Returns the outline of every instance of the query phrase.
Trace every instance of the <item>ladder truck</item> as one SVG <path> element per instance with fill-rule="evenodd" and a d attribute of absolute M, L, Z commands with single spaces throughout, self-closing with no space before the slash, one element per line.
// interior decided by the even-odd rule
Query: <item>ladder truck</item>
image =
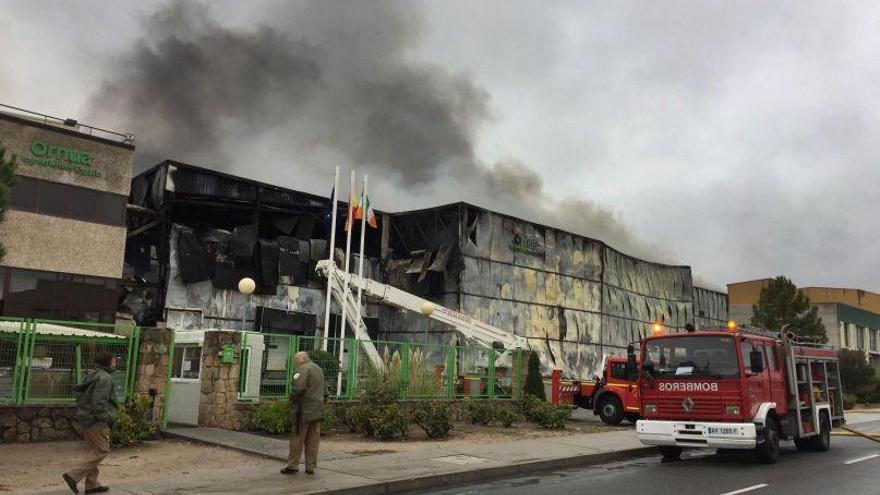
<path fill-rule="evenodd" d="M 665 459 L 677 459 L 684 448 L 750 449 L 760 463 L 774 463 L 778 460 L 780 440 L 793 440 L 798 450 L 823 452 L 830 449 L 832 427 L 844 424 L 842 392 L 837 353 L 831 347 L 798 340 L 793 333 L 778 333 L 740 328 L 732 321 L 726 329 L 650 336 L 641 342 L 640 365 L 631 345 L 628 355 L 630 372 L 638 381 L 642 420 L 637 421 L 637 434 L 643 444 L 658 446 Z"/>
<path fill-rule="evenodd" d="M 332 297 L 345 311 L 347 323 L 354 331 L 355 336 L 372 365 L 378 369 L 384 366 L 382 359 L 372 342 L 364 322 L 358 318 L 356 290 L 360 288 L 364 296 L 378 302 L 419 314 L 452 327 L 467 340 L 498 352 L 495 363 L 503 363 L 510 350 L 518 349 L 529 350 L 529 344 L 525 338 L 495 327 L 392 286 L 340 270 L 331 260 L 318 261 L 316 269 L 318 274 L 328 279 Z M 635 380 L 627 380 L 625 375 L 626 357 L 608 356 L 603 362 L 603 377 L 592 380 L 570 381 L 563 395 L 564 402 L 591 410 L 607 424 L 617 425 L 625 418 L 633 422 L 639 418 L 638 393 Z"/>

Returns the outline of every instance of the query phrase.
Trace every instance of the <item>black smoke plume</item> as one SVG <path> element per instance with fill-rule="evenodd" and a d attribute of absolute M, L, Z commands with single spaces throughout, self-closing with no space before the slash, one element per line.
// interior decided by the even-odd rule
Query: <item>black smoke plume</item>
<path fill-rule="evenodd" d="M 317 190 L 325 185 L 290 181 L 291 174 L 308 182 L 317 169 L 332 170 L 328 156 L 372 171 L 410 191 L 420 191 L 429 203 L 440 189 L 449 196 L 603 240 L 631 254 L 651 257 L 652 249 L 637 239 L 611 212 L 584 198 L 557 198 L 544 190 L 542 180 L 529 166 L 516 160 L 487 164 L 475 154 L 477 132 L 494 119 L 489 94 L 471 79 L 414 59 L 412 52 L 425 25 L 420 11 L 412 3 L 384 1 L 323 1 L 286 4 L 272 11 L 273 21 L 245 29 L 223 26 L 213 18 L 207 5 L 173 0 L 145 20 L 142 38 L 118 57 L 92 103 L 92 119 L 133 130 L 138 138 L 138 170 L 168 158 L 261 178 L 295 188 Z M 241 157 L 257 143 L 284 150 L 285 159 L 253 163 Z M 377 206 L 395 210 L 395 198 L 385 198 Z"/>

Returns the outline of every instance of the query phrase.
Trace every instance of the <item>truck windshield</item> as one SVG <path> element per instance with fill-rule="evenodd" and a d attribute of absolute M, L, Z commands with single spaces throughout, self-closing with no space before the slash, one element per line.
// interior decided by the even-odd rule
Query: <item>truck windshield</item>
<path fill-rule="evenodd" d="M 642 359 L 643 367 L 653 378 L 694 378 L 698 377 L 731 378 L 739 376 L 739 367 L 733 338 L 724 336 L 684 336 L 653 339 L 646 341 L 645 354 Z"/>

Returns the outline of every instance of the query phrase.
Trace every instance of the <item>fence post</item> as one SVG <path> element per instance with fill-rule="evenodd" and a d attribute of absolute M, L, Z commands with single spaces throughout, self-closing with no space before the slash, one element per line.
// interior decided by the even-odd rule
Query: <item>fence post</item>
<path fill-rule="evenodd" d="M 243 332 L 241 340 L 241 345 L 239 355 L 239 378 L 238 395 L 239 399 L 247 398 L 247 388 L 249 359 L 249 353 L 247 345 L 247 340 L 248 334 Z"/>
<path fill-rule="evenodd" d="M 130 367 L 127 371 L 128 373 L 127 382 L 129 397 L 133 397 L 136 385 L 137 367 L 139 354 L 140 332 L 140 327 L 135 326 L 132 333 L 131 339 L 133 339 L 132 348 L 133 354 L 131 357 L 131 362 Z"/>
<path fill-rule="evenodd" d="M 410 367 L 410 344 L 405 342 L 401 344 L 400 351 L 401 349 L 401 357 L 400 396 L 402 399 L 406 399 L 408 390 Z"/>
<path fill-rule="evenodd" d="M 75 345 L 75 380 L 76 384 L 82 383 L 82 366 L 81 347 L 81 343 L 77 342 Z"/>
<path fill-rule="evenodd" d="M 488 366 L 487 389 L 487 393 L 489 398 L 495 398 L 495 365 L 496 355 L 494 349 L 490 348 L 487 352 L 488 352 Z"/>
<path fill-rule="evenodd" d="M 126 400 L 130 398 L 129 394 L 128 385 L 131 371 L 132 355 L 132 349 L 133 335 L 129 335 L 127 339 L 127 351 L 125 368 L 126 372 L 125 380 L 124 382 L 123 399 Z M 77 349 L 79 346 L 77 343 Z M 116 334 L 114 329 L 114 334 Z"/>
<path fill-rule="evenodd" d="M 518 400 L 522 398 L 522 392 L 524 384 L 523 381 L 523 373 L 522 360 L 523 354 L 522 349 L 516 349 L 516 357 L 514 362 L 516 379 L 513 385 L 514 389 L 512 393 L 512 397 Z"/>
<path fill-rule="evenodd" d="M 20 390 L 21 398 L 19 403 L 27 402 L 29 396 L 29 392 L 31 376 L 30 368 L 32 360 L 33 349 L 35 345 L 35 338 L 36 332 L 34 320 L 28 320 L 25 324 L 25 347 L 23 355 L 24 360 L 22 366 L 21 388 Z"/>
<path fill-rule="evenodd" d="M 170 405 L 171 395 L 171 378 L 174 360 L 175 342 L 176 335 L 175 331 L 171 328 L 171 337 L 169 345 L 168 360 L 166 371 L 166 381 L 163 405 L 162 427 L 167 429 L 168 421 L 168 413 Z"/>
<path fill-rule="evenodd" d="M 12 379 L 12 402 L 18 405 L 20 392 L 19 386 L 20 376 L 23 373 L 22 368 L 25 334 L 25 325 L 24 321 L 19 321 L 19 331 L 16 340 L 16 351 Z"/>
<path fill-rule="evenodd" d="M 453 399 L 455 395 L 455 391 L 454 387 L 456 371 L 455 369 L 456 351 L 456 346 L 447 346 L 446 365 L 446 394 L 448 399 Z"/>
<path fill-rule="evenodd" d="M 357 339 L 351 338 L 353 339 L 349 339 L 348 350 L 349 354 L 348 359 L 348 366 L 346 394 L 345 394 L 347 398 L 352 399 L 355 397 L 357 388 L 357 378 L 358 362 L 359 342 Z"/>
<path fill-rule="evenodd" d="M 290 398 L 293 377 L 295 370 L 295 366 L 296 364 L 294 356 L 299 351 L 301 343 L 300 340 L 300 336 L 296 335 L 288 338 L 288 357 L 286 382 L 285 395 Z"/>

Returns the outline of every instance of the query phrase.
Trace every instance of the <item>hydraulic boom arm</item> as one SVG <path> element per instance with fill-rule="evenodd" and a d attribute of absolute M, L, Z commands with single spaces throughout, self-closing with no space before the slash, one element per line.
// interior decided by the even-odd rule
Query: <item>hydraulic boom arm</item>
<path fill-rule="evenodd" d="M 339 270 L 331 260 L 318 261 L 316 271 L 328 279 L 332 295 L 339 304 L 347 306 L 346 313 L 348 322 L 354 330 L 356 338 L 364 342 L 370 341 L 365 324 L 357 319 L 357 300 L 352 291 L 360 288 L 365 296 L 395 307 L 411 311 L 453 327 L 466 338 L 488 348 L 507 350 L 519 348 L 529 348 L 526 339 L 484 323 L 389 285 Z M 372 344 L 363 346 L 374 364 L 381 364 L 381 359 Z"/>

